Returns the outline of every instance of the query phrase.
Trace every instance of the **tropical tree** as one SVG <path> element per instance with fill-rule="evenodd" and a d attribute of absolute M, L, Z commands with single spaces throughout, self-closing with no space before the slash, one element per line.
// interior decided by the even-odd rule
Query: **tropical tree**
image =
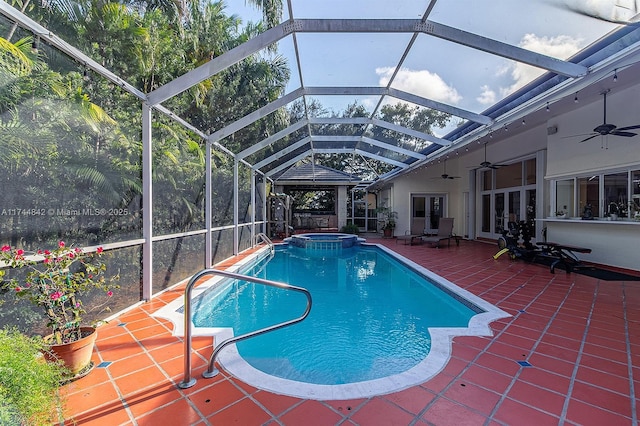
<path fill-rule="evenodd" d="M 434 127 L 442 128 L 446 126 L 451 116 L 447 113 L 402 102 L 394 104 L 387 104 L 382 107 L 379 114 L 380 119 L 391 123 L 432 135 Z M 427 141 L 406 135 L 406 134 L 379 127 L 375 127 L 371 132 L 374 138 L 383 141 L 387 141 L 403 148 L 419 151 L 428 145 Z"/>

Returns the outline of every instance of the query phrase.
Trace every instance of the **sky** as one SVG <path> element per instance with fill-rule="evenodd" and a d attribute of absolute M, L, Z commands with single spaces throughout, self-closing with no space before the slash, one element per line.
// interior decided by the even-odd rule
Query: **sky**
<path fill-rule="evenodd" d="M 429 20 L 560 59 L 566 59 L 614 29 L 616 25 L 603 19 L 597 19 L 588 15 L 614 20 L 628 20 L 637 13 L 639 0 L 473 0 L 439 0 L 429 16 Z M 471 111 L 479 113 L 543 73 L 540 69 L 463 46 L 421 33 L 416 39 L 394 79 L 391 87 Z M 298 33 L 297 38 L 304 86 L 386 86 L 411 40 L 411 34 L 346 33 L 332 34 Z M 354 19 L 377 18 L 421 18 L 428 4 L 428 0 L 291 0 L 294 18 L 345 18 Z M 338 113 L 350 103 L 357 102 L 372 110 L 379 100 L 375 97 L 356 97 L 331 96 L 317 98 L 326 107 Z M 293 37 L 289 36 L 279 43 L 279 52 L 288 59 L 293 73 L 286 92 L 295 91 L 301 84 L 295 58 Z M 261 12 L 244 0 L 226 0 L 227 12 L 239 15 L 244 22 L 261 20 Z M 445 134 L 456 126 L 454 120 L 447 128 L 435 131 L 439 135 Z M 616 3 L 625 4 L 625 8 L 617 7 Z M 283 19 L 289 18 L 286 10 Z"/>

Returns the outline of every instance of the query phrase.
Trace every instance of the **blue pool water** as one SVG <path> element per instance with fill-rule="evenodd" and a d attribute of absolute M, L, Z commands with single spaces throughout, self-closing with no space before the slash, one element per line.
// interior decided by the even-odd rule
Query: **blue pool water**
<path fill-rule="evenodd" d="M 254 265 L 243 273 L 307 288 L 313 296 L 313 306 L 309 317 L 301 323 L 237 343 L 238 352 L 250 365 L 272 376 L 307 383 L 332 385 L 372 380 L 404 372 L 424 360 L 432 346 L 428 327 L 467 327 L 470 318 L 484 310 L 468 302 L 462 303 L 446 289 L 429 282 L 422 276 L 376 247 L 362 246 L 323 253 L 290 246 L 277 247 L 274 257 Z M 245 282 L 229 281 L 204 293 L 195 300 L 193 322 L 196 327 L 231 327 L 236 335 L 300 316 L 305 309 L 306 299 L 303 294 Z"/>

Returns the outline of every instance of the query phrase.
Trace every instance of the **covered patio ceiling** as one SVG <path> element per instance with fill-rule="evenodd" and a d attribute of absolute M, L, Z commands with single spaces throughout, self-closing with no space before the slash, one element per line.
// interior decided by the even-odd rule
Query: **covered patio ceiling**
<path fill-rule="evenodd" d="M 385 173 L 374 178 L 381 181 L 401 174 L 462 148 L 476 149 L 476 142 L 501 129 L 517 130 L 547 122 L 549 108 L 556 114 L 575 108 L 574 99 L 588 101 L 601 95 L 598 82 L 609 78 L 638 75 L 640 32 L 637 2 L 622 1 L 595 1 L 543 0 L 520 2 L 505 0 L 432 0 L 394 2 L 365 0 L 311 2 L 303 0 L 287 0 L 280 23 L 150 93 L 143 93 L 25 16 L 2 3 L 2 13 L 139 98 L 145 104 L 183 124 L 208 142 L 271 179 L 299 162 L 318 155 L 347 154 L 364 162 L 377 162 L 388 165 Z M 190 88 L 253 55 L 270 56 L 283 55 L 292 75 L 280 98 L 209 132 L 197 128 L 185 117 L 179 117 L 164 105 Z M 238 131 L 297 103 L 302 105 L 302 116 L 238 152 L 232 152 L 225 144 Z M 401 103 L 421 111 L 433 110 L 451 115 L 444 127 L 425 130 L 381 119 L 384 106 Z M 237 13 L 246 22 L 258 20 L 262 17 L 242 0 L 228 1 L 228 13 Z M 366 113 L 351 117 L 343 113 L 353 104 L 361 106 Z"/>

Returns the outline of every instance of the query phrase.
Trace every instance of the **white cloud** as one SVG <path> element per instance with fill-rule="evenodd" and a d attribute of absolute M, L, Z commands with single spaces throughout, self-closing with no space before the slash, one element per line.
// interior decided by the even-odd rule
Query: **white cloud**
<path fill-rule="evenodd" d="M 398 73 L 395 78 L 392 86 L 397 89 L 420 96 L 445 103 L 452 104 L 456 104 L 460 102 L 463 97 L 459 94 L 456 89 L 446 84 L 442 78 L 437 74 L 424 70 L 411 70 L 403 67 Z M 382 67 L 375 70 L 376 74 L 380 77 L 379 81 L 382 86 L 386 86 L 394 72 L 395 68 L 391 67 Z"/>
<path fill-rule="evenodd" d="M 480 95 L 476 99 L 480 104 L 487 105 L 491 105 L 495 103 L 496 101 L 496 93 L 487 85 L 483 85 L 481 88 L 482 91 Z"/>
<path fill-rule="evenodd" d="M 377 98 L 370 97 L 366 97 L 359 100 L 359 102 L 369 111 L 373 110 L 377 104 L 379 99 Z"/>
<path fill-rule="evenodd" d="M 638 2 L 633 0 L 613 1 L 591 0 L 564 0 L 563 3 L 570 9 L 596 18 L 614 22 L 624 22 L 637 21 L 633 18 L 640 12 Z"/>
<path fill-rule="evenodd" d="M 524 49 L 560 59 L 566 59 L 582 48 L 583 41 L 569 36 L 563 35 L 552 37 L 539 37 L 534 34 L 526 34 L 518 45 Z M 499 72 L 508 72 L 511 76 L 514 82 L 511 86 L 500 89 L 502 96 L 507 96 L 539 76 L 543 74 L 545 70 L 518 62 L 514 62 L 505 70 Z"/>

